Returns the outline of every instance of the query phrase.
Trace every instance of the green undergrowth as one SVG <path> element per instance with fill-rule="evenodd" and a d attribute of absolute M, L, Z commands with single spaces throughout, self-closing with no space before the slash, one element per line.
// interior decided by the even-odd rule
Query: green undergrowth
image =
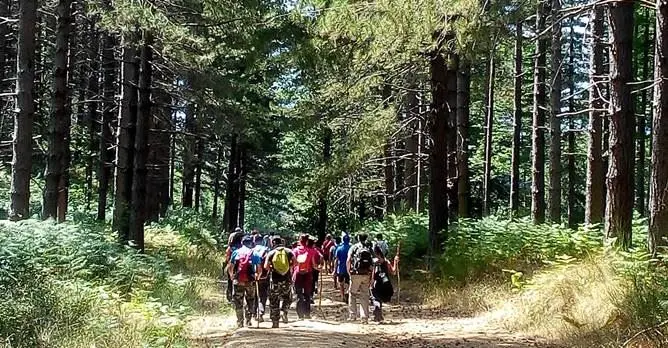
<path fill-rule="evenodd" d="M 0 222 L 0 324 L 0 347 L 185 347 L 184 329 L 187 317 L 198 311 L 223 304 L 207 302 L 207 294 L 217 289 L 221 263 L 210 231 L 185 228 L 194 222 L 172 218 L 148 227 L 146 231 L 147 241 L 146 253 L 140 254 L 129 248 L 119 246 L 107 225 L 88 222 L 56 224 L 49 221 Z"/>
<path fill-rule="evenodd" d="M 410 214 L 402 216 L 392 216 L 385 220 L 365 226 L 365 232 L 382 233 L 396 246 L 399 240 L 402 244 L 402 273 L 420 290 L 405 293 L 420 294 L 420 300 L 434 306 L 443 306 L 460 315 L 488 315 L 507 329 L 543 336 L 571 347 L 599 346 L 604 347 L 635 346 L 652 347 L 667 343 L 663 335 L 668 333 L 664 327 L 668 318 L 668 269 L 662 258 L 654 259 L 646 252 L 646 220 L 637 219 L 634 224 L 634 248 L 625 253 L 603 244 L 603 234 L 598 227 L 572 230 L 560 225 L 534 225 L 527 219 L 512 221 L 492 216 L 481 220 L 461 220 L 449 231 L 443 254 L 433 260 L 425 259 L 428 242 L 428 220 L 425 215 Z M 427 263 L 432 264 L 432 272 L 424 272 Z"/>

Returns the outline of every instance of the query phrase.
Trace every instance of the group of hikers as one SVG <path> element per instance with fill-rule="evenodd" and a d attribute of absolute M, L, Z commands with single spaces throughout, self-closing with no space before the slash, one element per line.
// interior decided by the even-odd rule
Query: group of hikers
<path fill-rule="evenodd" d="M 234 305 L 238 327 L 251 326 L 254 318 L 258 324 L 263 322 L 268 298 L 270 310 L 269 317 L 272 322 L 272 328 L 278 328 L 280 321 L 288 323 L 288 313 L 294 294 L 297 299 L 296 311 L 300 320 L 311 318 L 311 310 L 321 274 L 332 274 L 335 288 L 340 290 L 342 300 L 348 304 L 349 320 L 354 321 L 358 319 L 367 324 L 369 317 L 369 305 L 373 304 L 373 321 L 383 322 L 382 304 L 390 301 L 394 292 L 389 274 L 396 274 L 399 256 L 395 256 L 393 262 L 387 260 L 389 248 L 382 235 L 377 235 L 374 242 L 369 241 L 367 234 L 361 233 L 356 236 L 357 242 L 351 245 L 351 236 L 344 232 L 341 237 L 334 238 L 328 234 L 322 242 L 307 234 L 300 235 L 297 241 L 288 247 L 285 239 L 273 233 L 263 236 L 256 230 L 247 235 L 240 227 L 229 236 L 225 259 L 225 273 L 227 277 L 227 298 Z M 360 315 L 358 306 L 362 308 L 363 317 Z"/>

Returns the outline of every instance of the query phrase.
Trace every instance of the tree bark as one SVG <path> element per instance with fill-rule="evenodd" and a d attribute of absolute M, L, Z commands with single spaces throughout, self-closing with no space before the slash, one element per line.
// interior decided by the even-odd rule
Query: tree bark
<path fill-rule="evenodd" d="M 71 10 L 72 0 L 60 0 L 56 6 L 57 19 L 56 42 L 54 62 L 54 97 L 52 103 L 53 112 L 49 121 L 48 152 L 47 164 L 45 174 L 45 185 L 42 210 L 42 218 L 46 219 L 50 218 L 57 219 L 58 215 L 58 206 L 59 190 L 68 188 L 61 188 L 62 178 L 64 174 L 64 168 L 66 153 L 66 147 L 69 147 L 69 139 L 66 135 L 68 121 L 70 117 L 68 105 L 68 78 L 69 68 L 68 59 L 71 24 Z"/>
<path fill-rule="evenodd" d="M 577 178 L 575 158 L 576 149 L 575 134 L 575 88 L 576 84 L 575 77 L 575 59 L 576 53 L 574 49 L 575 36 L 573 26 L 570 29 L 569 52 L 569 69 L 568 76 L 569 86 L 568 84 L 570 98 L 569 99 L 569 119 L 567 136 L 568 150 L 567 158 L 568 182 L 567 213 L 567 222 L 569 228 L 574 229 L 577 227 L 576 214 L 576 182 Z"/>
<path fill-rule="evenodd" d="M 17 71 L 17 105 L 18 111 L 15 115 L 14 124 L 14 136 L 12 146 L 12 172 L 10 189 L 11 195 L 10 211 L 9 216 L 11 220 L 18 220 L 30 218 L 30 183 L 32 164 L 32 145 L 33 121 L 35 114 L 35 88 L 34 84 L 35 72 L 35 38 L 37 10 L 37 0 L 21 0 L 19 4 Z"/>
<path fill-rule="evenodd" d="M 238 210 L 237 225 L 243 228 L 245 225 L 245 210 L 247 178 L 248 168 L 247 148 L 243 142 L 241 144 L 239 160 L 238 164 L 239 168 L 239 180 L 238 205 Z"/>
<path fill-rule="evenodd" d="M 447 139 L 448 155 L 447 159 L 448 177 L 448 209 L 450 221 L 456 221 L 458 216 L 458 195 L 457 150 L 457 101 L 458 97 L 457 88 L 457 76 L 459 68 L 459 56 L 453 52 L 449 57 L 447 64 L 447 96 L 448 118 L 448 132 Z"/>
<path fill-rule="evenodd" d="M 436 49 L 430 53 L 430 67 L 432 102 L 430 117 L 430 131 L 433 142 L 429 157 L 430 179 L 429 212 L 429 251 L 432 258 L 440 254 L 441 250 L 441 243 L 447 236 L 448 223 L 447 166 L 447 143 L 449 112 L 447 101 L 448 94 L 447 67 L 446 60 L 444 56 L 443 48 L 448 40 L 453 39 L 452 35 L 441 36 L 441 32 L 434 32 L 433 39 L 437 42 Z"/>
<path fill-rule="evenodd" d="M 590 82 L 591 86 L 589 95 L 588 146 L 588 151 L 586 182 L 585 224 L 589 225 L 601 223 L 603 218 L 605 202 L 605 193 L 603 151 L 603 120 L 605 113 L 601 111 L 603 107 L 602 90 L 605 79 L 604 74 L 604 50 L 603 46 L 604 34 L 604 7 L 598 6 L 593 9 L 591 14 L 592 36 L 590 68 Z"/>
<path fill-rule="evenodd" d="M 656 18 L 656 42 L 654 64 L 655 69 L 654 108 L 652 127 L 651 169 L 649 197 L 649 248 L 651 253 L 655 255 L 668 244 L 668 156 L 665 156 L 668 152 L 668 0 L 656 0 L 657 11 Z"/>
<path fill-rule="evenodd" d="M 536 46 L 534 68 L 533 99 L 532 146 L 532 202 L 531 213 L 533 224 L 543 224 L 545 220 L 545 139 L 544 134 L 546 90 L 545 92 L 546 62 L 546 55 L 547 41 L 545 37 L 539 37 L 536 41 Z M 541 0 L 538 6 L 536 18 L 536 31 L 540 32 L 545 29 L 547 8 L 545 0 Z"/>
<path fill-rule="evenodd" d="M 91 24 L 90 34 L 90 48 L 91 64 L 88 85 L 88 92 L 87 97 L 88 101 L 87 117 L 88 143 L 86 169 L 86 208 L 90 211 L 93 197 L 93 175 L 97 145 L 97 137 L 96 135 L 99 122 L 98 119 L 98 110 L 99 104 L 97 100 L 100 98 L 99 93 L 99 65 L 100 59 L 99 34 L 95 28 L 95 24 Z"/>
<path fill-rule="evenodd" d="M 192 105 L 187 105 L 185 112 L 185 129 L 186 133 L 185 138 L 185 148 L 183 154 L 183 176 L 182 199 L 182 206 L 185 208 L 192 208 L 193 206 L 194 183 L 195 175 L 195 159 L 194 155 L 196 151 L 196 147 L 195 140 L 193 139 L 196 132 L 196 123 L 195 119 L 194 108 Z"/>
<path fill-rule="evenodd" d="M 550 170 L 549 175 L 550 185 L 549 202 L 548 206 L 550 221 L 557 223 L 561 222 L 561 146 L 561 120 L 558 116 L 561 112 L 562 72 L 561 74 L 562 54 L 561 50 L 562 41 L 561 22 L 552 24 L 551 59 L 551 76 L 550 80 L 551 84 L 550 99 L 551 110 L 550 115 Z M 552 21 L 555 22 L 560 14 L 561 4 L 561 0 L 552 0 L 551 12 Z"/>
<path fill-rule="evenodd" d="M 239 193 L 238 171 L 239 151 L 238 136 L 236 134 L 232 136 L 230 148 L 230 152 L 226 185 L 225 203 L 223 219 L 223 223 L 227 230 L 227 232 L 231 232 L 237 227 L 238 219 L 238 191 Z"/>
<path fill-rule="evenodd" d="M 327 198 L 329 189 L 327 184 L 320 193 L 318 200 L 318 219 L 317 232 L 320 240 L 324 240 L 327 233 L 328 223 L 328 205 Z M 324 130 L 323 139 L 323 160 L 326 166 L 330 164 L 332 153 L 333 132 L 327 125 Z"/>
<path fill-rule="evenodd" d="M 633 1 L 623 1 L 610 4 L 608 12 L 612 35 L 610 63 L 610 133 L 609 164 L 607 179 L 607 191 L 605 225 L 605 233 L 608 239 L 616 238 L 616 244 L 626 249 L 630 246 L 634 197 L 633 183 L 634 159 L 634 143 L 635 117 L 633 111 L 633 101 L 630 84 L 633 80 L 632 57 L 634 18 L 634 6 Z"/>
<path fill-rule="evenodd" d="M 469 161 L 468 149 L 469 145 L 470 89 L 471 79 L 470 74 L 471 68 L 469 60 L 461 60 L 457 76 L 457 171 L 458 213 L 459 217 L 465 218 L 469 218 L 470 196 Z"/>
<path fill-rule="evenodd" d="M 486 109 L 485 126 L 484 170 L 483 175 L 483 216 L 488 216 L 490 213 L 490 186 L 492 167 L 492 152 L 493 136 L 494 114 L 494 95 L 496 70 L 495 53 L 495 48 L 492 48 L 489 59 L 488 72 L 487 101 Z"/>
<path fill-rule="evenodd" d="M 410 160 L 406 162 L 404 175 L 406 190 L 406 203 L 408 208 L 417 212 L 418 183 L 417 179 L 418 173 L 419 131 L 419 103 L 416 91 L 409 90 L 406 97 L 407 111 L 407 116 L 409 120 L 411 134 L 406 138 L 406 150 L 410 156 Z M 410 89 L 416 89 L 417 85 L 413 85 Z"/>
<path fill-rule="evenodd" d="M 152 49 L 153 41 L 153 36 L 151 32 L 145 31 L 143 34 L 143 44 L 141 48 L 141 64 L 140 68 L 138 110 L 137 114 L 136 133 L 134 147 L 134 154 L 132 192 L 129 239 L 138 250 L 144 251 L 144 226 L 146 219 L 146 195 L 147 175 L 148 139 L 150 130 L 152 125 L 151 102 L 152 66 L 153 54 Z"/>
<path fill-rule="evenodd" d="M 136 131 L 138 95 L 137 89 L 139 78 L 139 60 L 137 56 L 137 50 L 133 46 L 132 40 L 128 36 L 124 36 L 122 44 L 121 91 L 121 101 L 118 119 L 118 134 L 116 152 L 115 202 L 114 207 L 113 228 L 117 231 L 120 242 L 124 244 L 129 240 L 129 213 L 131 204 L 132 194 L 135 136 Z"/>
<path fill-rule="evenodd" d="M 102 64 L 103 76 L 103 103 L 104 107 L 100 126 L 99 149 L 98 178 L 98 202 L 97 219 L 103 222 L 106 218 L 107 201 L 112 175 L 113 159 L 114 155 L 113 150 L 113 128 L 112 124 L 114 117 L 115 98 L 116 66 L 114 55 L 114 51 L 116 43 L 112 34 L 106 33 L 103 38 Z"/>
<path fill-rule="evenodd" d="M 517 217 L 519 209 L 520 165 L 521 147 L 522 115 L 522 86 L 523 78 L 522 74 L 523 54 L 522 46 L 523 44 L 523 23 L 519 19 L 516 23 L 515 47 L 514 96 L 513 140 L 512 144 L 511 165 L 511 178 L 510 201 L 510 215 L 511 219 Z"/>
<path fill-rule="evenodd" d="M 638 118 L 636 137 L 636 147 L 637 169 L 636 182 L 635 186 L 636 190 L 636 209 L 641 216 L 646 216 L 646 173 L 645 169 L 646 163 L 646 139 L 648 111 L 648 96 L 651 90 L 644 90 L 640 92 L 640 104 L 641 112 Z M 651 39 L 650 30 L 649 10 L 645 8 L 646 25 L 644 25 L 642 63 L 642 80 L 647 81 L 650 76 L 649 66 L 650 56 L 650 49 L 653 40 Z"/>
<path fill-rule="evenodd" d="M 202 173 L 204 162 L 204 139 L 198 138 L 196 142 L 196 154 L 195 171 L 194 194 L 194 207 L 195 211 L 199 211 L 201 203 L 202 181 Z M 198 129 L 201 127 L 201 120 L 199 120 L 200 126 Z M 198 118 L 202 118 L 200 114 Z"/>

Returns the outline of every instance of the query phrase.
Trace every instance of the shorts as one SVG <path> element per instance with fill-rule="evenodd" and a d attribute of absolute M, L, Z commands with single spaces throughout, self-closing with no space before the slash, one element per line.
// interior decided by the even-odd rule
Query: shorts
<path fill-rule="evenodd" d="M 344 274 L 337 274 L 337 279 L 339 283 L 350 284 L 350 275 L 346 273 Z"/>

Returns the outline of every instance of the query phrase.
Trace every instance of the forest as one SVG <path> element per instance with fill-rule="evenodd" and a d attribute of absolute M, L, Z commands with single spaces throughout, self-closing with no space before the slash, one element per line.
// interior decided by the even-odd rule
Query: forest
<path fill-rule="evenodd" d="M 282 236 L 291 242 L 299 235 L 382 234 L 402 261 L 395 303 L 389 310 L 398 325 L 378 328 L 383 341 L 371 341 L 358 326 L 307 329 L 316 340 L 300 344 L 314 347 L 334 329 L 363 348 L 377 345 L 439 347 L 475 342 L 469 347 L 664 347 L 668 342 L 668 269 L 664 259 L 668 242 L 668 0 L 0 0 L 0 275 L 0 347 L 177 347 L 260 346 L 261 330 L 240 335 L 245 341 L 232 341 L 225 319 L 232 307 L 221 297 L 224 254 L 229 234 L 238 227 Z M 278 346 L 300 346 L 298 333 L 288 330 L 277 333 Z M 321 293 L 321 321 L 341 309 Z M 451 328 L 471 318 L 485 322 L 463 333 Z M 434 328 L 434 334 L 409 325 L 412 319 Z M 471 339 L 473 331 L 488 334 Z"/>

